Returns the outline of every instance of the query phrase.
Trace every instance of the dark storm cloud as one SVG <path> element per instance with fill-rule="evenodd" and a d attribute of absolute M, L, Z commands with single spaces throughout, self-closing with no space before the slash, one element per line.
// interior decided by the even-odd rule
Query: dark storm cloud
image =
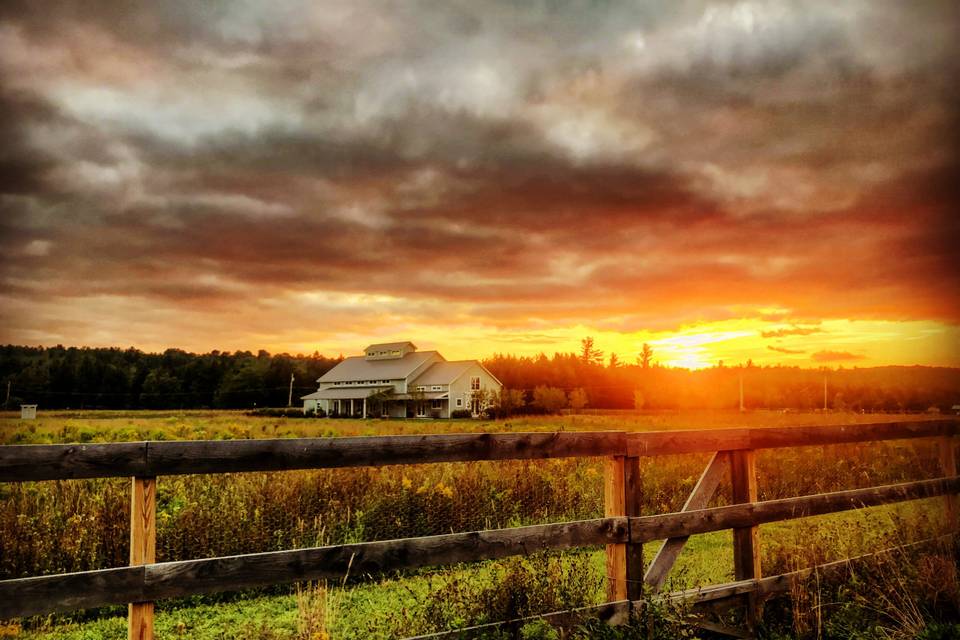
<path fill-rule="evenodd" d="M 247 8 L 224 2 L 62 2 L 3 4 L 0 32 L 0 212 L 0 278 L 17 300 L 92 295 L 143 296 L 174 309 L 308 292 L 374 294 L 457 303 L 456 312 L 489 321 L 535 315 L 574 323 L 616 316 L 623 327 L 636 328 L 655 321 L 733 317 L 737 305 L 783 306 L 801 317 L 932 318 L 960 322 L 956 301 L 942 292 L 957 289 L 957 120 L 956 3 L 700 2 L 672 3 L 359 3 L 325 5 L 294 1 Z"/>

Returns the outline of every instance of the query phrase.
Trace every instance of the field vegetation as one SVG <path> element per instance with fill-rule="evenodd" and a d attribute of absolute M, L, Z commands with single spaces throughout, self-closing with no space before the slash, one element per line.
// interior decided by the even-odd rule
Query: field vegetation
<path fill-rule="evenodd" d="M 158 561 L 164 561 L 590 518 L 603 515 L 601 459 L 461 463 L 160 478 L 158 485 Z M 604 588 L 603 551 L 587 549 L 385 576 L 347 576 L 341 584 L 312 584 L 161 602 L 157 622 L 160 638 L 358 638 L 403 636 L 493 621 L 600 602 Z M 238 412 L 114 412 L 43 412 L 36 421 L 21 421 L 10 413 L 0 419 L 0 443 L 110 442 L 132 440 L 272 438 L 481 431 L 630 430 L 874 422 L 904 418 L 850 413 L 701 412 L 601 415 L 527 416 L 505 421 L 401 421 L 302 419 L 245 415 Z M 785 603 L 769 605 L 768 637 L 913 637 L 899 632 L 950 633 L 959 603 L 953 547 L 893 564 L 878 562 L 849 579 L 799 588 Z M 122 479 L 0 484 L 0 579 L 126 565 L 128 552 L 129 481 Z M 930 500 L 761 527 L 764 574 L 778 573 L 920 539 L 942 530 L 942 501 Z M 760 499 L 771 499 L 939 476 L 933 443 L 921 441 L 894 442 L 764 451 L 759 454 Z M 643 462 L 644 513 L 679 511 L 707 460 L 705 455 L 655 457 Z M 0 631 L 22 637 L 71 640 L 125 637 L 123 609 L 113 609 L 8 622 Z M 731 535 L 722 532 L 693 537 L 681 559 L 671 586 L 681 588 L 732 580 Z M 894 580 L 909 592 L 888 603 L 870 598 L 871 590 Z M 688 632 L 666 620 L 677 613 L 666 611 L 656 627 L 678 634 Z M 621 633 L 587 625 L 579 632 L 590 636 Z M 550 637 L 548 630 L 532 624 L 527 637 Z M 727 489 L 713 500 L 718 506 L 730 500 Z"/>

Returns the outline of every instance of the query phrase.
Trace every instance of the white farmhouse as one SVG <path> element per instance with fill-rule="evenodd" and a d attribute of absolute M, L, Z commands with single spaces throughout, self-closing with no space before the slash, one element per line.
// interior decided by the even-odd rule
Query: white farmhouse
<path fill-rule="evenodd" d="M 363 356 L 348 357 L 318 379 L 319 390 L 302 397 L 304 412 L 322 411 L 328 416 L 424 417 L 449 418 L 455 410 L 468 410 L 474 416 L 480 415 L 493 394 L 499 394 L 503 384 L 476 360 L 448 361 L 436 351 L 418 351 L 412 341 L 369 345 Z"/>

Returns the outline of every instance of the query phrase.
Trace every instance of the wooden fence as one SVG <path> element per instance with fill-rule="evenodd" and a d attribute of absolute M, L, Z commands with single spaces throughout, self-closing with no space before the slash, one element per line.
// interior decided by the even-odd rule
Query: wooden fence
<path fill-rule="evenodd" d="M 0 619 L 129 603 L 129 638 L 148 639 L 153 637 L 153 602 L 159 599 L 353 575 L 374 575 L 390 571 L 499 558 L 541 550 L 606 545 L 607 603 L 581 611 L 548 613 L 541 616 L 557 624 L 586 613 L 613 621 L 621 621 L 642 598 L 644 584 L 659 591 L 689 535 L 732 528 L 734 535 L 733 559 L 736 582 L 663 596 L 701 602 L 723 599 L 743 600 L 752 625 L 763 597 L 788 588 L 794 573 L 761 578 L 757 529 L 760 524 L 941 495 L 951 531 L 956 529 L 960 486 L 954 451 L 960 420 L 937 420 L 840 426 L 690 430 L 658 432 L 586 432 L 422 435 L 305 439 L 0 446 L 0 483 L 107 477 L 132 477 L 130 566 L 126 567 L 0 581 Z M 605 457 L 605 517 L 592 520 L 162 563 L 155 563 L 155 500 L 157 476 L 493 460 L 557 458 L 561 457 Z M 941 477 L 930 480 L 758 502 L 754 453 L 759 449 L 903 439 L 938 438 Z M 681 512 L 641 516 L 640 457 L 698 452 L 715 452 Z M 733 505 L 706 508 L 728 465 L 731 473 Z M 667 540 L 645 567 L 643 543 Z M 743 636 L 749 631 L 713 627 L 717 631 Z M 463 638 L 484 628 L 452 632 Z"/>

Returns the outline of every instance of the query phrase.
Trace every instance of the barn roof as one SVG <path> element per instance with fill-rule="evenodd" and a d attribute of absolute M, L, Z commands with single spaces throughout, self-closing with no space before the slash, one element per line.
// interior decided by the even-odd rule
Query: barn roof
<path fill-rule="evenodd" d="M 436 358 L 444 359 L 435 351 L 408 352 L 403 358 L 374 360 L 362 356 L 348 357 L 318 379 L 318 383 L 346 382 L 351 381 L 371 381 L 405 379 L 419 367 L 429 360 Z"/>
<path fill-rule="evenodd" d="M 430 366 L 421 374 L 409 383 L 415 385 L 428 385 L 449 384 L 458 378 L 465 372 L 474 365 L 480 365 L 476 360 L 464 360 L 462 361 L 447 361 L 435 363 Z"/>

